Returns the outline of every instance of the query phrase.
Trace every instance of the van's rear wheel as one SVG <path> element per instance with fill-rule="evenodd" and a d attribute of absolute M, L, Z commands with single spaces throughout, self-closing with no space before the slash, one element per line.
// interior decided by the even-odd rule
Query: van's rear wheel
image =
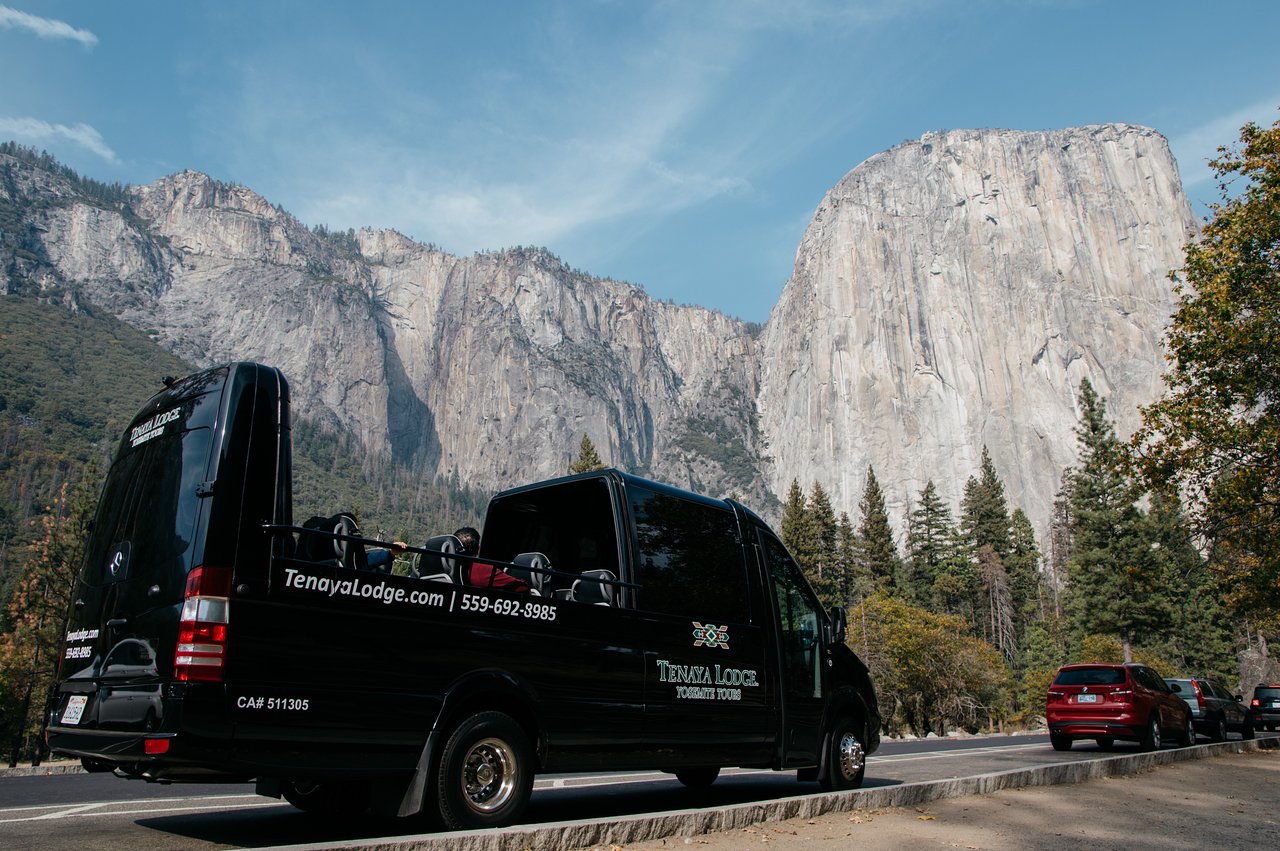
<path fill-rule="evenodd" d="M 674 772 L 677 779 L 686 787 L 697 789 L 709 787 L 717 778 L 720 771 L 720 767 L 697 767 L 678 770 Z"/>
<path fill-rule="evenodd" d="M 482 712 L 463 721 L 449 738 L 442 753 L 437 778 L 440 814 L 446 827 L 457 829 L 497 827 L 513 823 L 523 811 L 528 801 L 533 782 L 533 755 L 528 736 L 512 718 L 500 712 Z"/>
<path fill-rule="evenodd" d="M 827 764 L 819 779 L 820 784 L 825 791 L 839 791 L 857 788 L 861 785 L 865 774 L 866 750 L 862 740 L 862 727 L 851 716 L 841 716 L 833 726 L 827 744 Z"/>

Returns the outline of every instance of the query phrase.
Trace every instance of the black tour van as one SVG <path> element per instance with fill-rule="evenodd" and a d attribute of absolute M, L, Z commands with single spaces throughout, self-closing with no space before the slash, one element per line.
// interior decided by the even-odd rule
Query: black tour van
<path fill-rule="evenodd" d="M 432 814 L 453 828 L 506 825 L 521 816 L 536 772 L 666 769 L 690 786 L 709 785 L 725 765 L 791 769 L 831 790 L 856 787 L 879 740 L 879 713 L 868 670 L 844 642 L 844 612 L 825 612 L 778 538 L 755 514 L 733 500 L 713 500 L 609 469 L 516 488 L 494 496 L 486 513 L 480 554 L 470 560 L 447 535 L 418 548 L 418 568 L 404 576 L 367 569 L 362 540 L 340 525 L 324 532 L 293 525 L 288 384 L 277 368 L 236 362 L 167 384 L 131 422 L 108 473 L 67 624 L 59 682 L 49 708 L 47 735 L 53 751 L 80 757 L 87 768 L 160 781 L 256 780 L 259 793 L 283 797 L 306 811 Z M 529 588 L 518 592 L 465 584 L 465 564 L 475 559 L 521 577 Z"/>

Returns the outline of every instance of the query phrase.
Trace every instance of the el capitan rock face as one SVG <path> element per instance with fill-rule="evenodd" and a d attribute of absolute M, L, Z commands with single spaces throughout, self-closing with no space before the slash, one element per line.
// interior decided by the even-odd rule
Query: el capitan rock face
<path fill-rule="evenodd" d="M 1108 401 L 1122 435 L 1136 426 L 1136 407 L 1158 395 L 1164 366 L 1161 340 L 1175 301 L 1169 271 L 1179 268 L 1195 224 L 1164 138 L 1147 128 L 1107 125 L 1052 132 L 958 131 L 930 134 L 871 158 L 850 172 L 822 201 L 797 253 L 796 268 L 770 318 L 762 343 L 761 420 L 773 460 L 771 487 L 781 494 L 793 478 L 823 481 L 837 505 L 856 506 L 869 464 L 874 466 L 896 519 L 931 478 L 954 507 L 986 444 L 1011 498 L 1044 530 L 1062 469 L 1075 461 L 1075 396 L 1085 376 Z"/>
<path fill-rule="evenodd" d="M 286 370 L 300 414 L 349 429 L 368 445 L 421 468 L 491 489 L 564 473 L 585 431 L 608 462 L 700 491 L 738 494 L 764 511 L 792 482 L 824 482 L 839 509 L 854 515 L 868 463 L 874 465 L 896 520 L 930 477 L 955 505 L 986 444 L 1016 504 L 1043 530 L 1062 467 L 1075 459 L 1073 394 L 1086 375 L 1109 400 L 1123 433 L 1160 386 L 1161 338 L 1173 301 L 1167 273 L 1181 265 L 1183 244 L 1195 226 L 1163 137 L 1145 128 L 1108 125 L 1053 132 L 966 131 L 932 134 L 869 159 L 827 193 L 797 253 L 796 269 L 763 333 L 714 311 L 657 302 L 639 288 L 578 273 L 541 249 L 516 249 L 461 258 L 383 230 L 318 235 L 250 190 L 189 171 L 129 190 L 128 208 L 93 200 L 57 174 L 0 154 L 0 202 L 16 211 L 39 250 L 7 257 L 9 293 L 61 288 L 118 315 L 197 364 L 256 358 Z"/>

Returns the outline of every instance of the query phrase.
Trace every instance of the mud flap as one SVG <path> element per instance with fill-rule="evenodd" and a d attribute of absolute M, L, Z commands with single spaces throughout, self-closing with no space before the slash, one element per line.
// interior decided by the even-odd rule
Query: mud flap
<path fill-rule="evenodd" d="M 430 786 L 433 760 L 438 740 L 438 732 L 434 729 L 428 735 L 413 775 L 401 801 L 397 815 L 402 818 L 415 815 L 422 811 L 426 793 Z"/>

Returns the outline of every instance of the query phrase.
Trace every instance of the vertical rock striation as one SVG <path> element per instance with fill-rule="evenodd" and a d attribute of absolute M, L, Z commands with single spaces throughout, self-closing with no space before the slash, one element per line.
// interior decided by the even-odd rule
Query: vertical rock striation
<path fill-rule="evenodd" d="M 1158 395 L 1163 367 L 1162 336 L 1174 303 L 1170 271 L 1181 267 L 1185 243 L 1196 227 L 1165 139 L 1147 128 L 1107 124 L 1055 132 L 961 131 L 929 134 L 869 159 L 848 174 L 821 202 L 797 252 L 795 270 L 765 328 L 759 409 L 773 459 L 771 487 L 778 494 L 794 479 L 823 482 L 841 508 L 857 506 L 868 465 L 874 465 L 896 519 L 931 478 L 955 507 L 967 478 L 976 473 L 982 448 L 987 445 L 1013 505 L 1023 507 L 1041 530 L 1045 528 L 1061 471 L 1075 461 L 1075 394 L 1084 376 L 1107 398 L 1121 434 L 1135 427 L 1136 407 Z"/>

